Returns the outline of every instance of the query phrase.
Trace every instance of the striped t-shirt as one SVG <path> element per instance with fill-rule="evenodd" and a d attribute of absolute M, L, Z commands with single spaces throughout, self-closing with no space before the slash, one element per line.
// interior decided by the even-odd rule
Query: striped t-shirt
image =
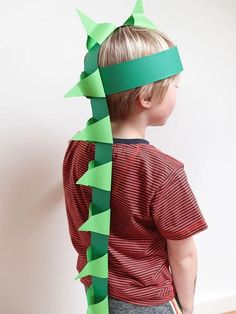
<path fill-rule="evenodd" d="M 183 163 L 158 149 L 143 138 L 129 139 L 113 138 L 112 155 L 112 185 L 110 206 L 111 210 L 111 220 L 108 251 L 109 264 L 108 285 L 108 295 L 117 299 L 140 305 L 158 305 L 170 301 L 177 295 L 169 268 L 166 239 L 183 239 L 193 235 L 207 228 L 207 225 L 188 182 Z M 77 267 L 79 273 L 86 264 L 86 250 L 90 243 L 90 232 L 78 231 L 79 227 L 88 219 L 88 208 L 92 198 L 92 191 L 90 187 L 76 184 L 77 180 L 87 171 L 89 161 L 95 158 L 95 144 L 87 141 L 73 141 L 69 143 L 63 162 L 63 178 L 65 202 L 71 240 L 74 247 L 78 254 Z M 91 284 L 91 276 L 87 276 L 79 280 L 87 287 Z"/>

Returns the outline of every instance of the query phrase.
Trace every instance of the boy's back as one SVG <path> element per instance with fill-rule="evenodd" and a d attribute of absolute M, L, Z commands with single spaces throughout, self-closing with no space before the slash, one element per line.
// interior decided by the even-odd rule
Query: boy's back
<path fill-rule="evenodd" d="M 159 150 L 143 138 L 130 139 L 118 138 L 113 138 L 113 157 L 111 203 L 111 220 L 109 242 L 109 281 L 108 292 L 109 296 L 128 302 L 141 305 L 159 305 L 173 299 L 176 293 L 170 272 L 166 246 L 166 239 L 181 240 L 207 228 L 207 225 L 202 215 L 194 195 L 188 183 L 183 163 Z M 90 232 L 78 232 L 78 228 L 88 219 L 88 208 L 92 198 L 92 191 L 90 187 L 79 185 L 75 183 L 87 170 L 88 162 L 94 159 L 95 144 L 85 141 L 71 141 L 66 152 L 63 165 L 64 188 L 69 229 L 72 242 L 78 254 L 77 270 L 80 272 L 86 264 L 86 250 L 90 243 Z M 91 283 L 91 278 L 88 276 L 81 279 L 82 283 L 88 287 Z"/>

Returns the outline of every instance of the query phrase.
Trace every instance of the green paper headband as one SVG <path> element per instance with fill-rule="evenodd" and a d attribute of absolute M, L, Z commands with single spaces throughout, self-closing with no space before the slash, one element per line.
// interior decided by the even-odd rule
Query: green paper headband
<path fill-rule="evenodd" d="M 73 97 L 84 96 L 90 98 L 93 115 L 87 122 L 85 129 L 79 132 L 72 137 L 73 140 L 84 141 L 88 141 L 95 144 L 95 155 L 94 160 L 90 161 L 88 165 L 88 170 L 74 183 L 76 184 L 89 186 L 92 190 L 92 199 L 88 209 L 88 219 L 78 228 L 78 232 L 91 232 L 91 243 L 86 252 L 87 262 L 85 266 L 74 280 L 87 276 L 91 276 L 92 282 L 88 289 L 86 294 L 88 306 L 87 314 L 109 314 L 108 297 L 108 240 L 110 232 L 110 217 L 112 213 L 110 206 L 112 169 L 112 149 L 113 139 L 109 113 L 106 98 L 107 95 L 124 91 L 158 81 L 179 73 L 183 70 L 178 50 L 176 46 L 161 52 L 126 62 L 121 63 L 106 67 L 98 67 L 98 59 L 99 51 L 103 42 L 114 32 L 116 26 L 110 23 L 104 23 L 98 24 L 83 13 L 77 9 L 77 11 L 88 35 L 86 45 L 88 50 L 84 62 L 84 71 L 81 73 L 80 80 L 73 88 L 66 93 L 64 97 Z M 152 29 L 156 29 L 156 25 L 144 15 L 142 0 L 137 0 L 135 7 L 132 14 L 123 25 L 137 26 Z"/>
<path fill-rule="evenodd" d="M 149 84 L 166 78 L 175 75 L 183 70 L 182 64 L 179 55 L 178 50 L 176 46 L 175 46 L 167 50 L 161 51 L 161 52 L 130 61 L 112 65 L 107 67 L 99 67 L 100 74 L 105 91 L 105 94 L 108 95 L 116 93 Z"/>

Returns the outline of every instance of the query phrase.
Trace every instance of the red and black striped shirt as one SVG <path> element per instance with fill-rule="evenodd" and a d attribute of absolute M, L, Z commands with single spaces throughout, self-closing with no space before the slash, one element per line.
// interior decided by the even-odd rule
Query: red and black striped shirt
<path fill-rule="evenodd" d="M 145 139 L 123 139 L 113 138 L 112 155 L 113 160 L 112 169 L 111 212 L 111 220 L 108 253 L 109 269 L 108 294 L 112 297 L 128 302 L 141 305 L 160 305 L 174 298 L 176 293 L 169 267 L 166 243 L 166 239 L 183 239 L 193 235 L 207 228 L 207 225 L 188 182 L 183 163 L 158 149 Z M 89 161 L 94 159 L 95 149 L 95 144 L 85 141 L 72 141 L 67 148 L 63 163 L 63 178 L 65 202 L 71 240 L 74 247 L 78 253 L 77 270 L 81 271 L 87 262 L 86 257 L 86 250 L 90 243 L 90 232 L 78 231 L 79 227 L 88 219 L 88 208 L 92 198 L 92 190 L 89 186 L 76 185 L 76 181 L 87 171 Z M 87 276 L 79 280 L 86 286 L 91 285 L 91 276 Z"/>

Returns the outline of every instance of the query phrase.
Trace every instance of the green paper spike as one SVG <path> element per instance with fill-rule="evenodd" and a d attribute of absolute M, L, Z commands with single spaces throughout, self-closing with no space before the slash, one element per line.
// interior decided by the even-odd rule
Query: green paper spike
<path fill-rule="evenodd" d="M 105 97 L 105 94 L 99 71 L 98 69 L 90 75 L 83 79 L 78 82 L 70 91 L 66 93 L 64 97 L 76 97 L 80 96 L 97 97 Z"/>
<path fill-rule="evenodd" d="M 80 278 L 82 278 L 88 275 L 90 275 L 102 278 L 107 278 L 108 276 L 108 258 L 107 260 L 108 255 L 107 253 L 101 257 L 98 258 L 88 262 L 77 276 L 75 279 L 76 280 Z"/>
<path fill-rule="evenodd" d="M 105 235 L 109 235 L 110 229 L 109 220 L 110 222 L 110 209 L 107 210 L 101 213 L 95 215 L 91 217 L 83 224 L 82 224 L 78 230 L 81 231 L 90 231 L 100 233 Z"/>
<path fill-rule="evenodd" d="M 71 138 L 74 140 L 83 140 L 93 142 L 98 142 L 112 144 L 113 142 L 112 134 L 110 126 L 110 120 L 109 115 L 104 118 L 88 126 L 83 130 L 79 132 Z"/>
<path fill-rule="evenodd" d="M 81 10 L 77 9 L 76 10 L 84 27 L 88 36 L 90 36 L 90 35 L 93 31 L 99 24 L 98 24 L 89 17 L 82 12 Z"/>
<path fill-rule="evenodd" d="M 137 0 L 135 6 L 134 11 L 133 9 L 133 14 L 144 14 L 144 9 L 143 5 L 142 0 Z"/>
<path fill-rule="evenodd" d="M 75 184 L 79 184 L 97 188 L 108 191 L 110 191 L 111 187 L 111 177 L 112 165 L 112 161 L 106 163 L 87 170 Z"/>
<path fill-rule="evenodd" d="M 87 262 L 91 261 L 92 259 L 92 249 L 91 245 L 87 247 L 86 254 Z M 77 280 L 79 277 L 79 272 L 74 279 L 75 280 Z"/>
<path fill-rule="evenodd" d="M 135 7 L 132 14 L 123 25 L 131 25 L 136 26 L 143 27 L 151 29 L 157 29 L 156 25 L 144 15 L 144 12 L 142 0 L 137 0 Z"/>
<path fill-rule="evenodd" d="M 104 41 L 116 28 L 117 27 L 113 24 L 109 23 L 104 23 L 98 24 L 95 22 L 81 11 L 77 9 L 76 9 L 81 21 L 84 26 L 88 36 L 87 46 L 88 50 L 92 48 L 96 42 L 100 44 L 101 45 Z M 91 42 L 89 39 L 90 37 L 92 40 Z"/>
<path fill-rule="evenodd" d="M 65 98 L 70 97 L 74 97 L 83 96 L 82 92 L 79 86 L 79 84 L 78 82 L 75 86 L 64 95 Z"/>

